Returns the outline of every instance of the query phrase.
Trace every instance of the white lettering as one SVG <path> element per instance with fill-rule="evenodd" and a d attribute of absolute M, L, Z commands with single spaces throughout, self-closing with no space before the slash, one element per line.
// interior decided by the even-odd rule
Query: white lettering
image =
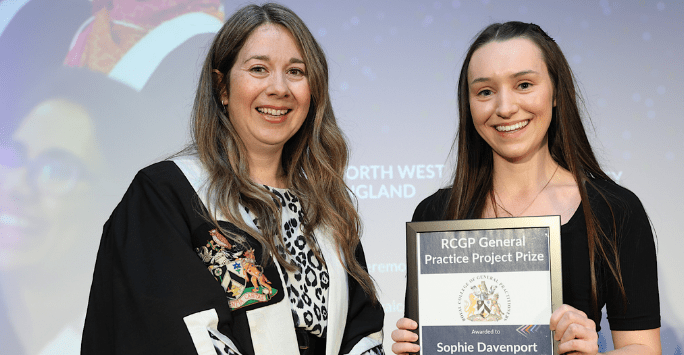
<path fill-rule="evenodd" d="M 403 314 L 404 310 L 404 304 L 402 303 L 398 303 L 394 300 L 390 303 L 388 303 L 382 304 L 385 313 L 399 313 Z"/>
<path fill-rule="evenodd" d="M 388 263 L 378 264 L 374 263 L 368 265 L 368 273 L 376 273 L 395 272 L 399 272 L 403 273 L 406 272 L 406 263 Z"/>
<path fill-rule="evenodd" d="M 389 179 L 393 179 L 393 167 L 393 166 L 391 165 L 387 166 L 387 170 L 386 171 L 384 166 L 381 166 L 381 179 L 385 179 L 386 177 L 384 176 L 388 175 L 389 177 Z"/>
<path fill-rule="evenodd" d="M 462 238 L 442 239 L 441 243 L 442 249 L 448 248 L 455 249 L 459 248 L 463 249 L 466 248 L 470 248 L 476 242 L 474 238 L 470 237 L 472 238 Z"/>
<path fill-rule="evenodd" d="M 425 165 L 416 165 L 416 178 L 419 179 L 423 179 L 425 178 L 424 173 Z"/>
<path fill-rule="evenodd" d="M 359 177 L 359 172 L 357 168 L 354 166 L 348 166 L 346 173 L 346 176 L 348 180 L 354 180 Z"/>
<path fill-rule="evenodd" d="M 437 352 L 441 352 L 453 354 L 456 353 L 466 353 L 474 351 L 474 345 L 468 345 L 467 342 L 454 344 L 449 345 L 439 342 L 437 345 Z"/>
<path fill-rule="evenodd" d="M 405 184 L 404 187 L 404 198 L 411 198 L 415 196 L 416 190 L 414 186 L 410 184 Z"/>
<path fill-rule="evenodd" d="M 362 179 L 370 179 L 370 174 L 369 176 L 370 169 L 368 166 L 362 165 L 360 168 L 360 174 Z"/>
<path fill-rule="evenodd" d="M 410 166 L 410 167 L 405 165 L 402 170 L 402 166 L 397 166 L 399 171 L 400 176 L 403 180 L 407 175 L 409 178 L 413 178 L 415 170 L 415 165 Z"/>
<path fill-rule="evenodd" d="M 523 234 L 522 238 L 510 239 L 489 239 L 485 237 L 479 239 L 479 245 L 484 248 L 489 247 L 513 247 L 511 246 L 520 247 L 525 247 L 525 237 Z"/>
<path fill-rule="evenodd" d="M 380 188 L 380 190 L 377 196 L 375 197 L 378 198 L 385 197 L 389 198 L 390 196 L 385 185 L 381 185 Z"/>
<path fill-rule="evenodd" d="M 620 182 L 621 177 L 623 173 L 623 171 L 616 172 L 612 171 L 609 171 L 605 173 L 608 174 L 606 175 L 612 176 L 613 180 L 617 183 L 619 184 Z"/>
<path fill-rule="evenodd" d="M 523 353 L 538 352 L 536 343 L 526 345 L 514 344 L 488 345 L 487 343 L 477 342 L 477 348 L 478 352 L 486 352 L 488 353 L 503 352 L 516 354 L 520 352 Z"/>
<path fill-rule="evenodd" d="M 402 192 L 401 185 L 391 185 L 390 188 L 390 195 L 392 198 L 397 197 L 401 198 L 402 196 Z"/>
<path fill-rule="evenodd" d="M 349 165 L 345 173 L 346 179 L 350 181 L 359 179 L 372 180 L 379 180 L 394 179 L 394 165 L 359 165 L 357 166 Z M 442 178 L 444 166 L 443 164 L 419 164 L 415 165 L 397 165 L 399 173 L 401 179 L 427 179 Z"/>
<path fill-rule="evenodd" d="M 520 252 L 516 252 L 516 261 L 544 261 L 544 254 L 532 254 L 532 253 L 528 251 L 527 253 Z"/>

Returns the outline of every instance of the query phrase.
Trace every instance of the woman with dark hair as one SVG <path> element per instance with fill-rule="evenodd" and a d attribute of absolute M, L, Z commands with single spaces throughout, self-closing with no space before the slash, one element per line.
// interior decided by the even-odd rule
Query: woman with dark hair
<path fill-rule="evenodd" d="M 0 331 L 0 341 L 3 353 L 19 355 L 49 353 L 57 348 L 69 353 L 78 352 L 83 321 L 97 240 L 91 237 L 98 232 L 116 202 L 109 193 L 119 182 L 118 177 L 122 170 L 120 159 L 126 140 L 116 133 L 119 126 L 131 127 L 141 121 L 133 109 L 138 99 L 138 93 L 124 85 L 113 81 L 101 74 L 70 68 L 64 68 L 58 71 L 46 72 L 38 85 L 22 92 L 16 100 L 16 127 L 7 138 L 0 140 L 0 309 L 6 309 L 7 318 L 0 317 Z M 15 332 L 22 343 L 15 348 L 6 336 Z M 15 116 L 7 116 L 11 123 Z M 103 97 L 103 91 L 112 96 Z"/>
<path fill-rule="evenodd" d="M 574 76 L 559 46 L 537 25 L 518 22 L 492 24 L 479 33 L 467 52 L 458 83 L 459 127 L 457 139 L 458 157 L 453 186 L 440 190 L 420 203 L 413 216 L 413 221 L 552 215 L 561 216 L 561 244 L 564 304 L 551 315 L 550 325 L 562 353 L 597 354 L 597 326 L 600 322 L 602 308 L 606 305 L 616 354 L 660 354 L 660 319 L 655 248 L 650 223 L 641 203 L 633 193 L 613 182 L 599 166 L 585 133 L 580 112 L 581 99 L 576 91 Z M 398 354 L 418 351 L 417 335 L 408 330 L 418 327 L 413 320 L 402 318 L 391 336 L 396 342 L 392 350 Z"/>
<path fill-rule="evenodd" d="M 360 220 L 343 177 L 348 155 L 347 145 L 335 119 L 329 98 L 327 64 L 323 52 L 302 21 L 290 10 L 277 4 L 249 5 L 237 11 L 217 33 L 202 69 L 193 110 L 193 144 L 169 161 L 160 162 L 140 171 L 106 224 L 97 259 L 82 342 L 82 354 L 186 353 L 217 354 L 382 354 L 383 311 L 372 280 L 367 271 L 360 241 Z"/>

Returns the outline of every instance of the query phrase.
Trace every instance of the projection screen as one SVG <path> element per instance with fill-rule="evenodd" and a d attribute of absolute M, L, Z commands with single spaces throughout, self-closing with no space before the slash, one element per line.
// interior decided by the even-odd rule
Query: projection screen
<path fill-rule="evenodd" d="M 684 281 L 679 270 L 683 250 L 680 227 L 684 191 L 680 179 L 684 171 L 683 127 L 676 117 L 684 111 L 684 39 L 684 4 L 679 1 L 534 1 L 530 0 L 326 1 L 288 0 L 281 2 L 294 10 L 306 23 L 326 53 L 330 69 L 330 87 L 335 113 L 351 147 L 351 157 L 345 180 L 356 196 L 364 225 L 363 242 L 370 272 L 378 284 L 385 313 L 385 349 L 390 354 L 390 334 L 404 311 L 405 264 L 405 227 L 419 201 L 451 183 L 455 153 L 452 147 L 457 125 L 456 82 L 466 49 L 477 32 L 489 23 L 513 20 L 538 23 L 559 44 L 572 66 L 586 105 L 585 125 L 599 160 L 612 179 L 641 198 L 657 235 L 663 354 L 681 354 L 684 337 Z M 77 354 L 101 228 L 138 169 L 180 151 L 189 141 L 189 121 L 198 72 L 213 35 L 229 15 L 247 2 L 211 1 L 171 1 L 3 0 L 0 5 L 0 352 L 4 354 Z M 121 6 L 124 20 L 108 22 L 100 10 L 102 6 Z M 603 352 L 613 347 L 605 315 L 599 343 Z M 142 8 L 130 10 L 133 2 Z M 144 35 L 134 35 L 142 27 Z"/>

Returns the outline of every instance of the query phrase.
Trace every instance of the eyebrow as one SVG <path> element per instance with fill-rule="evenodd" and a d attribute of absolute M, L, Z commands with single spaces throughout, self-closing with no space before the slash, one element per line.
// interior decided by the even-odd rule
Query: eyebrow
<path fill-rule="evenodd" d="M 525 70 L 516 73 L 511 76 L 511 77 L 515 78 L 529 74 L 537 74 L 539 73 L 533 70 Z M 486 82 L 491 80 L 491 78 L 485 77 L 481 77 L 473 80 L 470 84 L 471 85 L 481 82 Z"/>
<path fill-rule="evenodd" d="M 251 57 L 250 57 L 243 62 L 245 63 L 253 59 L 266 61 L 270 61 L 270 57 L 266 55 L 255 55 Z M 291 63 L 298 63 L 305 64 L 305 63 L 302 59 L 294 57 L 293 57 L 288 61 Z"/>

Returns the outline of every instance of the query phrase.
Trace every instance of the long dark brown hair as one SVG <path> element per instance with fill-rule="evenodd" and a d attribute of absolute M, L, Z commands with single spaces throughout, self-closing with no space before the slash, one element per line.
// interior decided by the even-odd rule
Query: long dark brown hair
<path fill-rule="evenodd" d="M 306 119 L 296 134 L 285 143 L 281 161 L 288 189 L 301 200 L 304 213 L 303 227 L 304 236 L 319 260 L 324 262 L 314 237 L 314 230 L 319 228 L 332 236 L 338 247 L 338 254 L 349 274 L 357 280 L 372 300 L 377 301 L 375 286 L 370 276 L 355 259 L 361 231 L 360 219 L 351 196 L 351 192 L 343 180 L 343 174 L 348 162 L 348 146 L 334 116 L 328 90 L 328 67 L 324 53 L 302 20 L 291 10 L 281 5 L 269 3 L 261 6 L 249 5 L 240 9 L 228 19 L 215 38 L 202 68 L 193 110 L 193 147 L 209 174 L 209 218 L 216 224 L 217 211 L 230 222 L 252 235 L 265 249 L 263 263 L 269 263 L 271 254 L 288 270 L 294 269 L 276 249 L 279 244 L 282 248 L 281 207 L 273 201 L 277 197 L 250 179 L 246 148 L 221 103 L 221 91 L 230 92 L 229 82 L 230 72 L 242 47 L 254 30 L 266 24 L 282 26 L 292 34 L 304 59 L 311 96 L 311 103 Z M 258 217 L 259 233 L 253 230 L 241 219 L 239 205 L 246 207 Z M 241 237 L 224 230 L 227 235 L 239 242 L 244 242 Z M 217 75 L 213 70 L 217 70 L 223 75 Z"/>
<path fill-rule="evenodd" d="M 583 101 L 575 86 L 575 78 L 565 57 L 557 43 L 537 25 L 519 22 L 493 23 L 478 34 L 467 52 L 460 74 L 458 85 L 459 128 L 456 139 L 458 160 L 454 176 L 452 192 L 445 216 L 458 219 L 477 218 L 483 215 L 488 199 L 493 201 L 493 153 L 491 148 L 475 129 L 469 103 L 468 69 L 473 53 L 484 45 L 494 41 L 504 41 L 515 38 L 524 38 L 533 42 L 540 49 L 553 85 L 556 105 L 553 109 L 551 122 L 547 133 L 549 150 L 552 157 L 560 166 L 572 173 L 578 185 L 587 229 L 591 275 L 591 297 L 594 307 L 594 318 L 598 317 L 597 292 L 597 266 L 601 260 L 608 266 L 617 282 L 624 300 L 626 296 L 621 275 L 616 243 L 616 230 L 610 235 L 603 231 L 590 205 L 587 190 L 588 185 L 593 186 L 592 179 L 611 180 L 601 168 L 592 150 L 582 122 L 580 107 L 583 107 Z M 615 216 L 611 208 L 613 227 L 615 227 Z"/>

